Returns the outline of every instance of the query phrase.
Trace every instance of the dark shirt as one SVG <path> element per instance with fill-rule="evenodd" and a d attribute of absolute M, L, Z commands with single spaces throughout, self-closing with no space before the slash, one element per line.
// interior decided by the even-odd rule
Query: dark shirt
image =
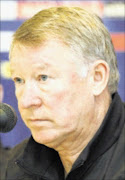
<path fill-rule="evenodd" d="M 102 124 L 98 130 L 93 138 L 82 152 L 74 164 L 70 172 L 66 178 L 66 180 L 125 180 L 125 157 L 124 153 L 125 149 L 124 142 L 124 127 L 125 115 L 124 106 L 118 94 L 116 93 L 112 97 L 112 102 Z M 32 137 L 28 140 L 27 140 L 14 148 L 13 151 L 13 155 L 10 159 L 8 165 L 6 173 L 6 180 L 11 180 L 9 179 L 18 180 L 65 180 L 64 173 L 64 169 L 62 163 L 58 154 L 54 149 L 49 148 L 44 145 L 36 143 Z"/>
<path fill-rule="evenodd" d="M 2 143 L 1 142 L 0 140 L 0 180 L 4 179 L 3 178 L 3 172 L 5 171 L 7 164 L 7 162 L 10 156 L 11 151 L 9 147 L 3 147 Z"/>

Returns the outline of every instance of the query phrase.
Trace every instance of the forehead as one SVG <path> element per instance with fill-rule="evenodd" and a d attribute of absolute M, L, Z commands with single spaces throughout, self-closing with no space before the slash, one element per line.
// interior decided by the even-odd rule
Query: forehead
<path fill-rule="evenodd" d="M 56 65 L 57 66 L 61 64 L 65 65 L 69 64 L 70 65 L 74 64 L 75 60 L 74 61 L 74 56 L 71 50 L 65 45 L 61 42 L 51 41 L 49 41 L 38 47 L 29 47 L 19 44 L 15 45 L 12 50 L 10 59 L 11 65 L 14 65 L 16 63 L 21 63 L 25 61 L 26 65 L 27 63 L 31 63 L 36 66 L 37 66 L 37 63 L 41 63 L 41 65 L 51 67 L 52 65 Z"/>

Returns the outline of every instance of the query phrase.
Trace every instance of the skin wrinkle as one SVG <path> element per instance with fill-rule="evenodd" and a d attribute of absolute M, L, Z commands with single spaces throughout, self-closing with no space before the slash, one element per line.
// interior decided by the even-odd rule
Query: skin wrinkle
<path fill-rule="evenodd" d="M 111 39 L 110 34 L 104 25 L 102 21 L 96 14 L 89 12 L 84 9 L 76 7 L 53 7 L 51 8 L 42 10 L 32 17 L 24 22 L 17 30 L 14 34 L 9 55 L 12 73 L 12 78 L 15 83 L 16 95 L 18 102 L 18 107 L 23 121 L 30 130 L 34 140 L 39 143 L 54 149 L 59 153 L 66 175 L 71 171 L 73 165 L 80 154 L 91 140 L 101 125 L 111 102 L 111 95 L 117 91 L 119 76 L 117 65 L 117 60 Z"/>
<path fill-rule="evenodd" d="M 91 128 L 89 129 L 88 127 L 87 131 L 88 129 L 89 138 L 84 136 L 84 139 L 79 138 L 82 133 L 77 136 L 74 140 L 75 141 L 70 140 L 71 144 L 68 144 L 69 149 L 68 151 L 64 151 L 67 150 L 67 147 L 62 147 L 64 148 L 60 150 L 60 148 L 58 151 L 60 155 L 62 161 L 66 170 L 68 169 L 69 170 L 65 172 L 65 176 L 67 176 L 68 173 L 66 172 L 70 172 L 72 166 L 72 162 L 76 162 L 75 161 L 80 154 L 89 142 L 92 139 L 89 137 L 93 137 L 94 136 L 96 132 L 94 131 L 93 132 Z M 100 118 L 103 114 L 103 118 L 107 112 L 107 109 L 103 110 L 105 111 L 100 111 L 100 115 L 99 113 L 97 119 L 101 119 Z M 101 121 L 99 125 L 99 123 L 92 124 L 94 125 L 93 128 L 94 130 L 98 127 L 99 128 L 101 124 Z M 111 104 L 111 98 L 108 103 L 107 101 L 107 107 L 109 107 L 110 102 Z M 100 101 L 100 100 L 96 103 L 99 103 L 101 106 Z M 80 139 L 79 140 L 78 142 L 76 139 Z M 66 153 L 69 152 L 70 152 L 70 154 Z M 77 142 L 76 144 L 73 142 Z M 104 103 L 105 105 L 105 100 Z M 75 148 L 78 147 L 77 149 Z M 64 159 L 62 158 L 65 157 Z M 84 141 L 84 145 L 83 143 Z M 69 158 L 70 156 L 70 160 Z M 94 119 L 94 116 L 93 117 Z M 81 142 L 80 140 L 81 139 Z M 74 151 L 71 151 L 72 150 Z"/>
<path fill-rule="evenodd" d="M 58 42 L 52 40 L 45 46 L 41 46 L 38 48 L 27 47 L 26 49 L 21 45 L 19 49 L 15 46 L 11 54 L 11 67 L 13 71 L 12 77 L 15 79 L 16 75 L 24 79 L 23 83 L 19 84 L 15 81 L 16 91 L 16 96 L 18 100 L 18 105 L 23 121 L 30 130 L 35 141 L 55 149 L 59 154 L 67 174 L 71 169 L 73 164 L 81 152 L 92 138 L 99 127 L 109 106 L 109 96 L 108 89 L 105 82 L 107 78 L 99 78 L 104 76 L 110 72 L 104 70 L 108 67 L 102 61 L 98 61 L 97 64 L 101 62 L 101 66 L 98 66 L 98 71 L 95 71 L 96 67 L 91 65 L 91 67 L 85 77 L 80 76 L 79 72 L 83 71 L 84 68 L 80 64 L 73 60 L 70 50 L 65 46 Z M 38 80 L 39 74 L 49 74 L 50 78 L 46 81 Z M 40 69 L 38 65 L 46 63 L 50 66 L 44 69 Z M 44 119 L 44 121 L 39 120 L 38 122 L 32 121 L 30 119 Z M 98 93 L 95 97 L 94 93 Z M 104 81 L 103 84 L 99 82 Z"/>

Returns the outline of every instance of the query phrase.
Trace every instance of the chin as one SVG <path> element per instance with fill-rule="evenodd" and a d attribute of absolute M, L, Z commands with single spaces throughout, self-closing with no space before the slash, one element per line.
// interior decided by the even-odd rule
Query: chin
<path fill-rule="evenodd" d="M 56 139 L 58 139 L 56 134 L 55 133 L 48 130 L 46 131 L 42 130 L 44 131 L 39 132 L 41 131 L 37 132 L 32 131 L 32 133 L 31 131 L 34 140 L 38 143 L 41 144 L 45 144 L 43 145 L 47 146 L 51 148 L 55 148 L 57 146 L 58 142 L 57 143 L 58 140 Z"/>

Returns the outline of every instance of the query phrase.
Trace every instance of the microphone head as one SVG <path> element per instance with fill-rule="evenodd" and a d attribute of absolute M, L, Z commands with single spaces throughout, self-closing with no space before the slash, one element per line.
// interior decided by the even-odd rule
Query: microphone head
<path fill-rule="evenodd" d="M 9 105 L 5 103 L 0 103 L 0 132 L 4 132 L 2 133 L 8 132 L 12 130 L 16 124 L 17 120 L 17 116 L 15 110 Z"/>

